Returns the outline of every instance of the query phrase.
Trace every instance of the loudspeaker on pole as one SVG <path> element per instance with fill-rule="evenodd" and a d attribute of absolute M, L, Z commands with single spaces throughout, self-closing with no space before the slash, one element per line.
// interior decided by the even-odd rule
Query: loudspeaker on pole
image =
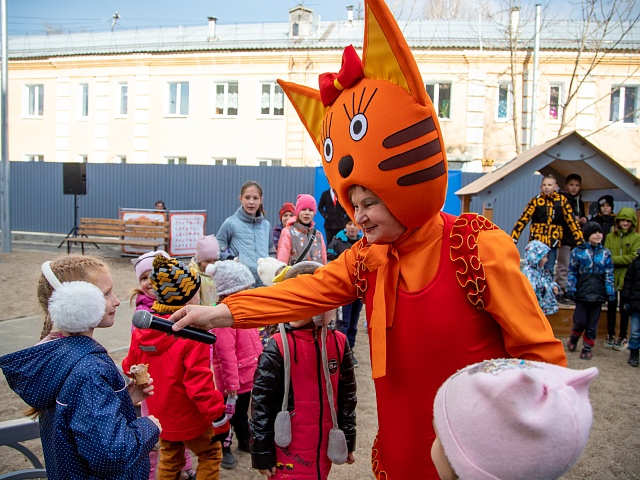
<path fill-rule="evenodd" d="M 86 163 L 63 163 L 63 193 L 73 195 L 86 195 Z"/>

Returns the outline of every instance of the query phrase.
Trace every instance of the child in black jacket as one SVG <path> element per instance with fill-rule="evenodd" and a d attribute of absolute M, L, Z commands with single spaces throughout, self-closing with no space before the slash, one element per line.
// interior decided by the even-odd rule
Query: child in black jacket
<path fill-rule="evenodd" d="M 622 307 L 630 314 L 630 321 L 631 325 L 630 332 L 630 337 L 628 346 L 630 354 L 628 364 L 633 367 L 639 367 L 640 331 L 640 256 L 638 256 L 629 266 L 625 275 L 621 298 Z"/>

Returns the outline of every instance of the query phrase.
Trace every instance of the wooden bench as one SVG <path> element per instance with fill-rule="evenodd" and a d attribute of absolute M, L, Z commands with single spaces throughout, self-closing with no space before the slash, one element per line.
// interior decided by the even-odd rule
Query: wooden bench
<path fill-rule="evenodd" d="M 166 221 L 154 221 L 95 218 L 81 218 L 76 236 L 66 238 L 67 248 L 69 254 L 71 244 L 80 244 L 84 255 L 84 245 L 90 243 L 99 248 L 98 244 L 139 246 L 154 249 L 162 248 L 166 249 L 170 235 L 170 223 Z"/>
<path fill-rule="evenodd" d="M 31 450 L 21 443 L 27 440 L 37 439 L 40 437 L 39 422 L 24 418 L 22 419 L 0 422 L 0 445 L 10 447 L 16 450 L 25 456 L 32 464 L 33 468 L 16 471 L 0 475 L 0 479 L 11 479 L 13 480 L 26 479 L 47 478 L 47 473 L 39 459 Z"/>
<path fill-rule="evenodd" d="M 575 310 L 575 306 L 559 305 L 559 310 L 555 314 L 547 315 L 550 324 L 556 337 L 560 338 L 564 341 L 570 336 L 573 323 L 573 314 Z M 607 334 L 607 312 L 606 301 L 602 308 L 599 319 L 597 334 L 597 343 L 605 339 Z"/>

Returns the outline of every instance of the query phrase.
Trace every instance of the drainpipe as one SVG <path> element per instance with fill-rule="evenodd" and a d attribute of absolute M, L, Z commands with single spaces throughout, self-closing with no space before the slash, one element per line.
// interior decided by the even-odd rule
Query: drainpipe
<path fill-rule="evenodd" d="M 541 5 L 536 3 L 535 31 L 534 50 L 533 81 L 533 84 L 531 112 L 531 120 L 529 140 L 529 148 L 532 148 L 535 144 L 536 114 L 538 83 L 539 50 L 540 46 L 540 27 Z"/>

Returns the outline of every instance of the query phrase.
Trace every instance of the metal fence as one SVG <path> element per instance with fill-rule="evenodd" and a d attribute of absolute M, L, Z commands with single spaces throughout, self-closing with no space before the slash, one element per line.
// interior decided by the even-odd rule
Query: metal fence
<path fill-rule="evenodd" d="M 278 221 L 278 210 L 285 201 L 295 202 L 298 193 L 309 193 L 318 198 L 327 185 L 322 168 L 217 166 L 170 165 L 86 164 L 87 180 L 87 194 L 77 197 L 78 217 L 117 218 L 120 208 L 152 208 L 157 200 L 163 200 L 170 210 L 207 210 L 207 233 L 216 233 L 222 222 L 238 208 L 240 189 L 245 180 L 257 180 L 263 188 L 267 218 L 274 227 Z M 63 194 L 63 163 L 10 162 L 10 183 L 11 225 L 12 231 L 39 232 L 65 234 L 74 226 L 74 196 Z M 493 207 L 493 222 L 509 233 L 530 198 L 539 193 L 540 175 L 533 175 L 512 185 L 495 200 Z M 449 188 L 451 193 L 483 175 L 478 173 L 451 172 Z M 460 205 L 448 199 L 445 209 L 449 214 L 460 214 Z M 522 254 L 528 235 L 528 226 L 522 234 L 518 247 Z M 482 206 L 475 197 L 471 203 L 471 211 L 482 213 Z M 616 210 L 625 206 L 635 207 L 633 202 L 616 202 Z M 323 228 L 322 219 L 318 216 L 318 228 Z"/>

